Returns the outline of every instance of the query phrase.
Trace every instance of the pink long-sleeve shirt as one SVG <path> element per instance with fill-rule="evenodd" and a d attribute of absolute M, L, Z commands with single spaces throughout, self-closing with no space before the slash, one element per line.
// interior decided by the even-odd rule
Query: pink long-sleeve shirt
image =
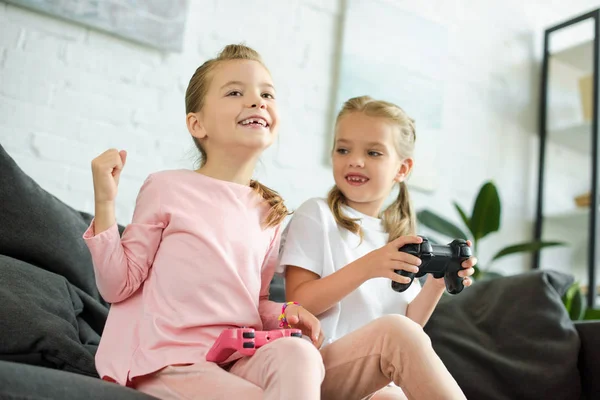
<path fill-rule="evenodd" d="M 167 365 L 201 362 L 223 329 L 244 326 L 267 330 L 277 328 L 281 304 L 268 301 L 269 285 L 277 262 L 280 226 L 263 229 L 262 224 L 268 210 L 266 202 L 250 187 L 205 176 L 190 170 L 171 170 L 152 174 L 145 181 L 138 195 L 132 221 L 120 238 L 116 224 L 95 236 L 93 221 L 83 236 L 92 256 L 97 285 L 105 300 L 112 303 L 96 356 L 96 367 L 101 377 L 126 385 L 135 377 L 154 372 Z"/>

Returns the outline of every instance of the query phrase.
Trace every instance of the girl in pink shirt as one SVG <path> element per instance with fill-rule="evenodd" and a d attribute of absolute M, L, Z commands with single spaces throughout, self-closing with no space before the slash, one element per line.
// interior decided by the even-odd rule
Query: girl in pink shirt
<path fill-rule="evenodd" d="M 137 198 L 132 222 L 120 238 L 115 218 L 115 202 L 119 177 L 126 160 L 126 151 L 108 150 L 92 161 L 95 198 L 95 219 L 83 236 L 92 254 L 98 288 L 103 297 L 112 304 L 96 357 L 96 366 L 101 377 L 164 399 L 318 399 L 324 374 L 323 362 L 318 349 L 323 340 L 318 319 L 299 305 L 292 304 L 286 307 L 268 300 L 269 286 L 277 263 L 281 221 L 289 214 L 279 195 L 251 178 L 256 162 L 263 151 L 272 144 L 277 134 L 278 120 L 275 92 L 270 74 L 255 51 L 242 45 L 228 45 L 217 57 L 206 62 L 194 72 L 186 92 L 186 124 L 202 157 L 199 170 L 170 170 L 151 174 L 144 182 Z M 220 365 L 206 361 L 206 354 L 224 329 L 243 326 L 261 330 L 278 329 L 280 315 L 292 327 L 301 329 L 313 342 L 297 338 L 280 338 L 260 348 L 252 357 L 243 357 L 236 353 Z"/>

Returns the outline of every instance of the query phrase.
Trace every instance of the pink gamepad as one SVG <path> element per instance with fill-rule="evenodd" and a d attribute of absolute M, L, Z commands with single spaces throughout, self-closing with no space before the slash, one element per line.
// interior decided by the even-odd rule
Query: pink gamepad
<path fill-rule="evenodd" d="M 206 360 L 210 362 L 220 363 L 228 359 L 236 351 L 245 356 L 252 356 L 258 348 L 276 339 L 284 337 L 302 337 L 301 329 L 279 329 L 268 331 L 256 331 L 252 328 L 231 328 L 223 331 L 210 350 L 207 354 Z"/>

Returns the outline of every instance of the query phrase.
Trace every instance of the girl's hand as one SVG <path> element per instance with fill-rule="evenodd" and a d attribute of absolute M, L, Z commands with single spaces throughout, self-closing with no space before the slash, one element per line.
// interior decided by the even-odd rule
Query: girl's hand
<path fill-rule="evenodd" d="M 477 264 L 477 258 L 473 256 L 466 260 L 461 264 L 462 270 L 458 272 L 459 277 L 463 277 L 463 284 L 466 288 L 472 284 L 472 279 L 470 278 L 474 273 L 475 271 L 473 267 Z M 444 278 L 435 279 L 432 275 L 430 279 L 441 287 L 445 288 Z M 469 239 L 466 243 L 470 248 L 472 244 Z"/>
<path fill-rule="evenodd" d="M 109 203 L 115 200 L 117 193 L 117 188 L 121 172 L 125 166 L 127 154 L 124 150 L 119 151 L 115 149 L 111 149 L 106 151 L 94 159 L 91 164 L 92 168 L 93 179 L 95 198 L 96 203 Z"/>
<path fill-rule="evenodd" d="M 421 260 L 417 257 L 398 250 L 406 244 L 416 244 L 421 243 L 423 239 L 418 236 L 402 236 L 392 241 L 376 250 L 372 251 L 359 259 L 353 264 L 365 273 L 366 279 L 381 277 L 388 278 L 399 283 L 410 283 L 410 278 L 399 275 L 395 270 L 403 270 L 414 273 L 418 273 Z"/>
<path fill-rule="evenodd" d="M 318 348 L 320 348 L 324 340 L 324 335 L 321 329 L 321 325 L 319 319 L 305 309 L 301 306 L 293 304 L 289 304 L 285 309 L 285 318 L 287 322 L 291 327 L 291 328 L 300 329 L 304 335 L 310 337 L 314 345 Z"/>

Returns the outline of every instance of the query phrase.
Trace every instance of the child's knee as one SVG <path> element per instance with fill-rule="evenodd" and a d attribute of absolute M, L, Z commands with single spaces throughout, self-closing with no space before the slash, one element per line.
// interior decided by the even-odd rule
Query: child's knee
<path fill-rule="evenodd" d="M 378 330 L 384 334 L 391 336 L 391 337 L 403 342 L 409 342 L 415 344 L 431 345 L 431 341 L 429 337 L 425 332 L 420 324 L 417 323 L 405 316 L 397 314 L 391 314 L 382 317 L 376 320 L 377 324 L 379 325 Z"/>
<path fill-rule="evenodd" d="M 292 337 L 278 339 L 269 344 L 276 355 L 279 364 L 288 364 L 296 368 L 301 369 L 321 370 L 324 377 L 324 366 L 322 357 L 319 351 L 310 341 Z"/>

